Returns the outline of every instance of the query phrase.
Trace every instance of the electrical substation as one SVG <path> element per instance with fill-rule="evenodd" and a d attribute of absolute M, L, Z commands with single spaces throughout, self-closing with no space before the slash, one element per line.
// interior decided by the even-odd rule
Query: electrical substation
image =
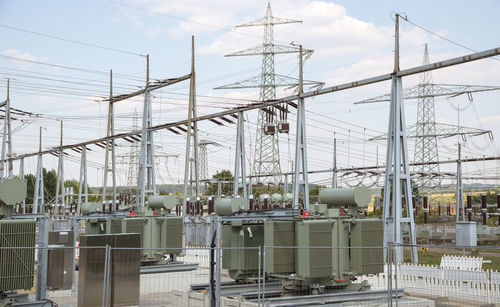
<path fill-rule="evenodd" d="M 92 117 L 84 118 L 87 122 L 69 134 L 74 118 L 63 114 L 58 118 L 35 111 L 17 108 L 15 91 L 23 91 L 21 71 L 0 69 L 5 78 L 5 100 L 0 104 L 3 124 L 0 163 L 0 306 L 394 306 L 496 306 L 500 304 L 500 274 L 495 270 L 500 261 L 498 246 L 500 231 L 500 189 L 492 183 L 499 183 L 498 167 L 486 175 L 485 163 L 498 163 L 500 157 L 472 147 L 477 138 L 493 146 L 494 132 L 470 122 L 463 126 L 459 119 L 468 108 L 457 105 L 457 125 L 438 116 L 436 100 L 466 99 L 465 105 L 473 105 L 474 97 L 500 91 L 500 86 L 444 83 L 434 83 L 433 72 L 459 67 L 471 62 L 498 61 L 500 47 L 463 54 L 432 63 L 428 44 L 419 45 L 419 64 L 402 69 L 400 48 L 401 26 L 412 25 L 443 38 L 412 21 L 405 13 L 393 13 L 391 69 L 381 74 L 367 75 L 341 84 L 306 79 L 304 69 L 316 52 L 286 36 L 275 40 L 275 28 L 301 27 L 302 21 L 275 16 L 268 2 L 264 17 L 235 26 L 238 31 L 264 30 L 258 46 L 224 54 L 235 64 L 243 56 L 255 56 L 262 62 L 257 74 L 236 82 L 211 87 L 215 92 L 198 94 L 206 77 L 196 70 L 199 57 L 196 44 L 204 33 L 190 36 L 189 61 L 177 63 L 184 74 L 153 77 L 154 57 L 75 41 L 83 46 L 130 54 L 145 63 L 145 75 L 133 77 L 112 71 L 99 73 L 101 92 L 94 95 L 105 113 L 98 137 L 88 137 L 95 127 Z M 370 121 L 382 122 L 387 131 L 369 129 L 366 122 L 343 122 L 334 118 L 338 115 L 324 111 L 317 99 L 328 97 L 328 104 L 345 91 L 383 85 L 390 93 L 352 100 L 348 104 L 359 108 L 386 108 L 387 118 L 370 117 Z M 37 122 L 37 144 L 30 143 L 31 151 L 15 148 L 30 123 Z M 279 74 L 276 58 L 289 56 L 294 62 L 291 74 Z M 49 147 L 44 124 L 55 122 L 58 133 Z M 258 99 L 231 98 L 235 91 L 258 92 Z M 183 103 L 157 107 L 175 91 Z M 137 101 L 134 112 L 119 113 L 119 107 Z M 418 80 L 418 85 L 406 86 L 406 79 Z M 48 65 L 45 60 L 30 60 L 32 64 Z M 61 64 L 50 64 L 61 70 L 72 68 Z M 46 72 L 44 81 L 58 81 Z M 57 171 L 46 171 L 55 160 Z M 116 1 L 125 9 L 139 9 Z M 243 34 L 254 39 L 256 31 Z M 407 116 L 410 110 L 416 109 L 416 116 Z"/>

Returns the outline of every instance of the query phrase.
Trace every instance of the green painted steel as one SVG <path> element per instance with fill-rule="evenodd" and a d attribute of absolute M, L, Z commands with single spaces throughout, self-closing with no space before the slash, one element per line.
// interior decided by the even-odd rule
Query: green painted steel
<path fill-rule="evenodd" d="M 178 205 L 180 204 L 179 198 L 177 196 L 173 195 L 160 195 L 158 196 L 150 196 L 148 197 L 148 201 L 147 203 L 148 207 L 155 209 L 162 209 L 169 210 L 173 209 Z"/>
<path fill-rule="evenodd" d="M 349 206 L 366 207 L 369 203 L 371 199 L 371 190 L 367 187 L 356 187 L 349 189 L 323 189 L 319 191 L 319 195 L 318 202 L 326 204 L 330 206 L 343 206 L 347 207 Z"/>
<path fill-rule="evenodd" d="M 243 210 L 246 210 L 248 202 L 247 198 L 217 198 L 214 202 L 214 208 L 217 215 L 222 216 L 228 216 Z"/>
<path fill-rule="evenodd" d="M 26 198 L 27 188 L 27 184 L 26 180 L 17 178 L 11 179 L 5 178 L 0 180 L 0 216 L 7 217 L 13 214 L 14 211 L 13 208 L 14 205 L 22 202 Z"/>
<path fill-rule="evenodd" d="M 222 267 L 228 270 L 230 277 L 236 280 L 242 280 L 246 278 L 253 278 L 258 275 L 259 261 L 258 249 L 240 249 L 244 246 L 245 248 L 263 246 L 264 242 L 264 224 L 244 224 L 242 225 L 223 225 L 222 229 L 223 239 L 222 237 L 223 255 L 223 260 Z"/>
<path fill-rule="evenodd" d="M 307 280 L 314 282 L 318 282 L 322 279 L 328 278 L 331 274 L 332 270 L 332 221 L 328 220 L 304 220 L 297 222 L 296 228 L 297 251 L 296 258 L 296 272 L 300 279 Z"/>
<path fill-rule="evenodd" d="M 162 259 L 165 254 L 180 254 L 182 246 L 182 218 L 177 216 L 148 216 L 146 217 L 129 217 L 101 219 L 88 219 L 85 225 L 85 234 L 105 234 L 128 233 L 138 233 L 140 236 L 140 245 L 144 250 L 141 257 L 141 262 L 157 262 Z"/>
<path fill-rule="evenodd" d="M 361 248 L 353 248 L 351 252 L 352 270 L 358 275 L 379 273 L 383 271 L 384 262 L 383 255 L 383 243 L 383 225 L 381 220 L 375 219 L 361 219 L 351 226 L 351 246 L 356 247 L 363 247 Z M 378 248 L 369 248 L 371 247 L 380 247 Z"/>
<path fill-rule="evenodd" d="M 17 290 L 23 289 L 28 290 L 33 287 L 35 262 L 36 224 L 36 220 L 0 220 L 0 247 L 8 247 L 8 249 L 0 249 L 0 291 Z M 33 247 L 33 249 L 27 249 L 24 247 Z M 23 247 L 23 249 L 16 249 L 16 247 Z"/>
<path fill-rule="evenodd" d="M 265 253 L 266 261 L 266 273 L 271 274 L 276 274 L 291 273 L 295 272 L 295 248 L 279 248 L 282 247 L 291 247 L 295 246 L 295 221 L 292 220 L 288 221 L 275 221 L 269 220 L 264 223 L 264 240 L 265 246 L 269 246 L 274 248 L 267 248 Z"/>

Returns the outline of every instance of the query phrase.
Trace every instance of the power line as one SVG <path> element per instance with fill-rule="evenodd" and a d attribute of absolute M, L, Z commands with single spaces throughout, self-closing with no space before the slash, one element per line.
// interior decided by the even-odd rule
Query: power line
<path fill-rule="evenodd" d="M 0 28 L 1 27 L 8 29 L 27 33 L 40 36 L 54 39 L 69 42 L 78 44 L 90 47 L 98 48 L 110 51 L 112 51 L 125 54 L 133 55 L 142 57 L 146 57 L 146 55 L 141 54 L 134 52 L 119 49 L 102 46 L 91 43 L 84 42 L 71 39 L 64 38 L 48 34 L 45 34 L 29 30 L 19 28 L 11 26 L 0 24 Z"/>
<path fill-rule="evenodd" d="M 44 62 L 33 60 L 26 59 L 10 56 L 0 54 L 0 58 L 26 62 L 54 67 L 77 71 L 102 75 L 106 75 L 106 76 L 110 73 L 96 70 L 67 66 L 65 65 L 55 64 Z M 120 74 L 115 74 L 115 75 L 133 80 L 139 81 L 143 81 L 142 79 Z"/>
<path fill-rule="evenodd" d="M 422 30 L 428 33 L 444 40 L 455 45 L 465 49 L 473 52 L 477 52 L 477 51 L 462 44 L 454 41 L 436 33 L 421 26 L 409 20 L 407 16 L 400 15 L 401 18 L 409 23 Z M 498 61 L 500 61 L 500 60 L 494 57 L 491 58 Z"/>

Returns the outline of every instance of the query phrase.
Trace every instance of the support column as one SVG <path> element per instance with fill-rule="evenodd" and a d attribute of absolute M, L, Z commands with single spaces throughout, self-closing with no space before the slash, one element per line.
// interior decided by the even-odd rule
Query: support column
<path fill-rule="evenodd" d="M 233 199 L 238 195 L 240 185 L 243 189 L 242 197 L 247 197 L 246 178 L 246 169 L 245 150 L 244 127 L 244 122 L 243 111 L 239 111 L 237 117 L 237 134 L 236 139 L 235 162 L 234 180 L 233 187 Z M 239 180 L 239 174 L 241 168 L 241 186 Z"/>
<path fill-rule="evenodd" d="M 12 149 L 11 126 L 10 103 L 10 81 L 11 80 L 7 79 L 7 98 L 5 102 L 0 105 L 1 106 L 5 107 L 4 126 L 3 124 L 2 142 L 0 168 L 0 179 L 7 175 L 9 179 L 13 177 L 13 163 L 11 159 L 7 162 L 4 159 L 12 157 Z M 5 173 L 5 165 L 7 164 L 7 173 Z"/>
<path fill-rule="evenodd" d="M 459 142 L 458 146 L 458 150 L 457 171 L 457 180 L 456 201 L 456 222 L 463 221 L 465 221 L 465 213 L 463 195 L 462 175 L 461 160 L 461 145 Z"/>
<path fill-rule="evenodd" d="M 86 145 L 83 145 L 81 149 L 81 157 L 80 172 L 79 183 L 78 198 L 77 202 L 76 215 L 79 216 L 81 215 L 82 196 L 82 192 L 84 192 L 83 196 L 84 198 L 84 203 L 88 203 L 88 194 L 87 167 L 86 154 L 87 148 L 86 150 Z"/>
<path fill-rule="evenodd" d="M 184 184 L 183 195 L 183 211 L 185 216 L 187 216 L 187 205 L 186 207 L 187 197 L 193 198 L 194 197 L 198 197 L 200 193 L 199 188 L 198 139 L 197 121 L 193 122 L 192 119 L 196 117 L 196 98 L 195 67 L 194 36 L 192 36 L 192 47 L 191 68 L 190 85 L 189 100 L 186 141 L 185 162 Z M 195 192 L 193 196 L 193 190 L 191 185 L 188 197 L 189 176 L 192 176 L 192 162 L 194 162 Z M 193 138 L 193 149 L 194 159 L 191 159 L 191 138 Z"/>
<path fill-rule="evenodd" d="M 65 198 L 64 175 L 64 153 L 61 148 L 58 152 L 58 166 L 56 184 L 55 210 L 55 215 L 59 217 L 60 207 L 62 207 L 65 209 Z M 63 121 L 60 122 L 60 147 L 64 146 L 63 145 Z"/>
<path fill-rule="evenodd" d="M 149 55 L 147 55 L 147 74 L 146 89 L 144 95 L 143 118 L 142 122 L 141 143 L 139 166 L 139 171 L 137 183 L 136 207 L 144 207 L 146 195 L 156 195 L 155 174 L 155 160 L 154 147 L 153 132 L 148 129 L 153 126 L 152 117 L 151 95 L 149 87 Z"/>
<path fill-rule="evenodd" d="M 333 163 L 332 182 L 332 187 L 333 189 L 337 189 L 338 187 L 338 177 L 337 168 L 336 149 L 336 139 L 334 136 L 334 140 L 333 159 Z"/>
<path fill-rule="evenodd" d="M 403 224 L 408 223 L 410 243 L 412 245 L 411 252 L 412 262 L 418 263 L 418 256 L 416 246 L 416 237 L 414 219 L 412 207 L 412 192 L 409 167 L 407 139 L 404 107 L 402 82 L 402 78 L 396 75 L 399 70 L 399 15 L 396 13 L 395 38 L 395 58 L 394 73 L 392 77 L 391 102 L 388 130 L 388 138 L 386 156 L 386 170 L 385 174 L 383 215 L 384 227 L 393 226 L 393 238 L 389 238 L 390 231 L 387 228 L 384 232 L 384 247 L 387 247 L 388 240 L 392 239 L 395 244 L 394 260 L 397 264 L 403 261 Z M 401 200 L 403 188 L 404 189 L 406 198 L 406 216 L 403 217 L 403 213 Z M 393 223 L 388 223 L 390 219 Z"/>
<path fill-rule="evenodd" d="M 43 171 L 42 156 L 41 152 L 42 136 L 42 127 L 40 127 L 39 147 L 39 151 L 37 163 L 37 170 L 36 174 L 34 194 L 33 203 L 33 213 L 36 214 L 40 213 L 43 214 L 44 204 L 44 192 Z"/>
<path fill-rule="evenodd" d="M 114 206 L 117 200 L 116 183 L 116 170 L 115 147 L 115 139 L 108 140 L 110 139 L 106 140 L 104 170 L 103 183 L 102 200 L 103 204 L 106 203 L 107 185 L 107 181 L 108 175 L 111 170 L 112 173 L 112 205 Z M 110 70 L 110 91 L 108 108 L 107 129 L 106 136 L 109 137 L 114 135 L 114 120 L 113 99 L 112 101 L 113 95 L 112 70 Z M 109 155 L 109 151 L 111 151 L 111 169 L 108 168 L 109 164 L 108 159 Z"/>
<path fill-rule="evenodd" d="M 309 210 L 309 195 L 308 178 L 307 155 L 306 133 L 305 124 L 305 113 L 304 98 L 300 97 L 303 92 L 303 60 L 302 45 L 299 45 L 299 97 L 297 105 L 296 149 L 295 154 L 295 164 L 293 188 L 293 208 L 298 208 L 299 204 L 299 200 L 300 186 L 303 186 L 304 196 L 304 206 L 305 210 Z M 302 167 L 302 179 L 299 179 L 301 169 Z"/>
<path fill-rule="evenodd" d="M 24 158 L 21 158 L 19 162 L 20 163 L 19 168 L 19 177 L 20 179 L 24 179 Z M 26 201 L 27 200 L 23 199 L 22 204 L 22 210 L 23 214 L 26 214 Z"/>

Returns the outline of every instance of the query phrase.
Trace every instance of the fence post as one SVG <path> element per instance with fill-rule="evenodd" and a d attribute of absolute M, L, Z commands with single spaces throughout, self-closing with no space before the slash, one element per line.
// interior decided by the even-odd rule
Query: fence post
<path fill-rule="evenodd" d="M 38 219 L 38 245 L 37 268 L 37 277 L 36 300 L 43 300 L 46 298 L 47 278 L 48 256 L 48 235 L 49 221 L 46 216 L 43 216 Z"/>
<path fill-rule="evenodd" d="M 104 281 L 103 286 L 102 305 L 103 307 L 107 307 L 109 303 L 109 297 L 110 283 L 109 285 L 110 279 L 110 263 L 111 265 L 110 256 L 110 246 L 106 245 L 105 249 L 104 270 Z"/>
<path fill-rule="evenodd" d="M 388 306 L 392 307 L 392 252 L 391 245 L 392 247 L 392 242 L 387 242 L 387 269 L 386 276 L 387 280 Z"/>
<path fill-rule="evenodd" d="M 491 274 L 492 270 L 487 270 L 487 275 L 488 279 L 487 288 L 488 300 L 488 304 L 492 304 L 492 289 Z"/>
<path fill-rule="evenodd" d="M 221 294 L 221 279 L 220 281 L 221 268 L 222 264 L 221 263 L 221 237 L 222 239 L 221 230 L 221 221 L 219 217 L 217 217 L 216 220 L 217 225 L 216 234 L 217 241 L 216 245 L 216 264 L 217 262 L 216 269 L 216 306 L 219 307 L 221 302 L 220 298 Z"/>
<path fill-rule="evenodd" d="M 258 248 L 258 307 L 263 306 L 262 302 L 261 301 L 261 263 L 262 258 L 261 249 L 261 245 L 259 245 Z"/>
<path fill-rule="evenodd" d="M 266 274 L 266 247 L 264 244 L 263 249 L 263 277 L 262 294 L 262 303 L 264 307 L 265 305 L 265 292 Z"/>

